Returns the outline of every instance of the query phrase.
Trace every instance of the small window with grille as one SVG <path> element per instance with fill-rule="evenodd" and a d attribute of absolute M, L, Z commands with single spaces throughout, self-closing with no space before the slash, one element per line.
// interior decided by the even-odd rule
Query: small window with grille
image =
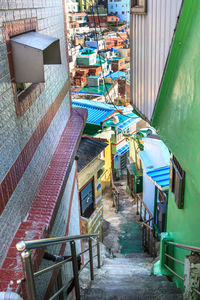
<path fill-rule="evenodd" d="M 185 172 L 182 168 L 180 164 L 173 154 L 171 157 L 170 174 L 170 186 L 171 190 L 174 195 L 175 201 L 179 209 L 182 209 L 184 205 L 184 198 L 185 180 Z"/>
<path fill-rule="evenodd" d="M 135 14 L 146 14 L 147 12 L 147 0 L 131 0 L 131 12 Z"/>

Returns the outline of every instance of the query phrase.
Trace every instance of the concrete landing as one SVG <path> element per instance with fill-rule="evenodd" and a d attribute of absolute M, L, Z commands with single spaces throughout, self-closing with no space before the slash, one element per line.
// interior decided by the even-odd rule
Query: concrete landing
<path fill-rule="evenodd" d="M 126 181 L 119 181 L 117 187 L 120 193 L 120 201 L 119 199 L 120 207 L 119 212 L 115 213 L 115 209 L 113 206 L 112 194 L 108 190 L 104 195 L 104 215 L 103 234 L 104 238 L 103 242 L 105 246 L 109 248 L 114 254 L 116 256 L 121 253 L 126 255 L 133 253 L 143 253 L 142 242 L 142 234 L 141 230 L 138 216 L 136 216 L 136 206 L 132 197 L 129 196 L 126 192 Z"/>

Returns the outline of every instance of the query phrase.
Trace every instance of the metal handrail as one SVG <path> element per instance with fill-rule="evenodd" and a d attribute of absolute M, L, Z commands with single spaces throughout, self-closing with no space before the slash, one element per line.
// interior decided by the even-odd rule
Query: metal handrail
<path fill-rule="evenodd" d="M 154 230 L 153 227 L 149 226 L 147 223 L 143 222 L 141 223 L 148 228 L 153 231 Z"/>
<path fill-rule="evenodd" d="M 184 281 L 184 278 L 179 275 L 167 265 L 165 263 L 164 265 L 165 267 L 176 276 L 183 281 Z"/>
<path fill-rule="evenodd" d="M 200 248 L 198 247 L 185 245 L 177 243 L 166 241 L 165 242 L 166 244 L 171 245 L 175 247 L 181 248 L 185 250 L 188 250 L 194 252 L 199 252 L 200 254 Z"/>
<path fill-rule="evenodd" d="M 168 241 L 165 241 L 166 246 L 171 246 L 179 248 L 190 251 L 200 253 L 200 248 L 198 247 L 185 245 Z M 169 271 L 183 281 L 185 279 L 178 274 L 172 269 L 167 265 L 167 261 L 164 265 Z M 167 257 L 183 265 L 185 265 L 185 263 L 175 258 L 167 253 L 166 254 L 167 250 L 166 249 L 164 254 L 166 258 Z M 195 290 L 195 292 L 199 293 L 200 296 L 200 292 L 197 290 Z"/>
<path fill-rule="evenodd" d="M 200 291 L 199 291 L 195 288 L 194 287 L 192 288 L 194 292 L 200 296 Z"/>
<path fill-rule="evenodd" d="M 75 240 L 79 240 L 88 239 L 89 248 L 79 254 L 80 255 L 88 251 L 89 251 L 89 259 L 88 263 L 90 263 L 90 276 L 92 281 L 94 278 L 93 258 L 97 256 L 97 264 L 100 269 L 100 255 L 99 234 L 90 234 L 86 235 L 65 236 L 54 238 L 49 238 L 37 240 L 27 241 L 22 241 L 17 243 L 16 247 L 19 252 L 21 252 L 21 256 L 24 274 L 24 278 L 17 282 L 25 282 L 27 292 L 27 296 L 29 300 L 36 300 L 36 292 L 34 278 L 47 272 L 59 268 L 64 264 L 68 262 L 72 261 L 74 277 L 72 279 L 74 283 L 76 298 L 78 300 L 80 299 L 79 274 L 84 267 L 87 263 L 78 272 L 78 268 L 76 250 Z M 33 273 L 33 267 L 31 257 L 31 252 L 30 250 L 58 244 L 68 243 L 70 241 L 71 251 L 71 256 L 67 258 L 37 272 Z M 69 287 L 70 281 L 64 285 L 49 299 L 54 299 L 61 293 Z M 93 256 L 93 248 L 97 245 L 97 255 Z M 95 237 L 97 239 L 97 243 L 94 245 L 91 244 Z"/>
<path fill-rule="evenodd" d="M 165 252 L 165 256 L 183 265 L 185 265 L 185 263 L 181 261 L 166 253 Z"/>
<path fill-rule="evenodd" d="M 98 234 L 91 234 L 87 235 L 80 235 L 59 237 L 42 239 L 27 241 L 21 241 L 16 244 L 16 247 L 19 252 L 25 251 L 26 250 L 30 250 L 34 249 L 58 244 L 62 243 L 69 242 L 76 240 L 80 240 L 87 239 L 93 237 L 98 237 Z"/>

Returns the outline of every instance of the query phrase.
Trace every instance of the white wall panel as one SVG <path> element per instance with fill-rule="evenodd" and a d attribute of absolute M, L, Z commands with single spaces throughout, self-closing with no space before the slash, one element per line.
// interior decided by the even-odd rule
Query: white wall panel
<path fill-rule="evenodd" d="M 131 27 L 130 38 L 132 59 L 131 66 L 131 80 L 132 84 L 131 95 L 131 101 L 134 107 L 146 118 L 150 121 L 152 116 L 163 74 L 173 38 L 181 8 L 182 0 L 147 0 L 147 15 L 141 15 L 131 14 Z"/>

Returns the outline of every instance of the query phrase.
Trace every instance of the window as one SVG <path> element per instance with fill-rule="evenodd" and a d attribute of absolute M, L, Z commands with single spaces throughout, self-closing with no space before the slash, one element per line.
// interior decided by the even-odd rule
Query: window
<path fill-rule="evenodd" d="M 94 183 L 93 179 L 83 187 L 80 192 L 80 197 L 81 211 L 81 215 L 86 218 L 89 218 L 93 212 L 94 210 Z"/>
<path fill-rule="evenodd" d="M 97 179 L 99 179 L 103 173 L 104 172 L 104 168 L 102 168 L 98 170 L 97 175 Z"/>
<path fill-rule="evenodd" d="M 131 12 L 135 14 L 146 14 L 147 12 L 147 0 L 131 0 Z"/>
<path fill-rule="evenodd" d="M 113 8 L 113 5 L 111 5 L 110 8 Z"/>
<path fill-rule="evenodd" d="M 117 8 L 117 3 L 116 6 Z"/>
<path fill-rule="evenodd" d="M 185 179 L 185 173 L 181 166 L 173 154 L 171 158 L 170 171 L 170 186 L 171 190 L 174 195 L 175 201 L 179 209 L 182 209 L 184 205 L 184 197 Z"/>

